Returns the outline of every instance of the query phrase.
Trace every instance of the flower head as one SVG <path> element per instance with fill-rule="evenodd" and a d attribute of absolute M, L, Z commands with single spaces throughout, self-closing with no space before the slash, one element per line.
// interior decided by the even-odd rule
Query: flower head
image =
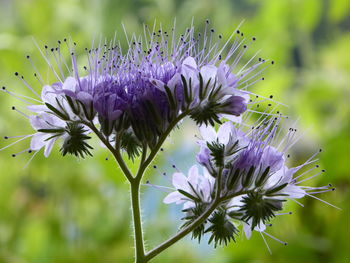
<path fill-rule="evenodd" d="M 289 167 L 287 160 L 289 155 L 285 153 L 295 142 L 294 135 L 295 129 L 289 129 L 285 135 L 282 129 L 282 116 L 270 116 L 263 117 L 258 126 L 247 129 L 248 123 L 238 123 L 226 122 L 220 126 L 217 132 L 212 126 L 200 126 L 201 137 L 198 142 L 200 150 L 197 156 L 198 163 L 202 165 L 210 178 L 212 187 L 203 189 L 201 184 L 195 183 L 192 178 L 186 181 L 184 176 L 181 177 L 184 182 L 184 186 L 180 187 L 177 180 L 172 180 L 177 192 L 170 193 L 165 200 L 177 196 L 176 203 L 182 203 L 186 198 L 191 204 L 185 212 L 190 213 L 191 217 L 185 217 L 187 224 L 202 215 L 212 202 L 219 202 L 208 218 L 207 223 L 203 223 L 202 228 L 193 233 L 193 237 L 200 239 L 202 235 L 211 232 L 210 242 L 215 240 L 214 245 L 225 244 L 231 240 L 235 240 L 234 236 L 238 233 L 235 224 L 241 223 L 248 239 L 253 229 L 267 235 L 265 226 L 276 216 L 280 214 L 285 202 L 289 199 L 294 201 L 305 196 L 313 196 L 309 193 L 315 193 L 335 190 L 331 186 L 313 187 L 304 187 L 299 184 L 322 173 L 312 174 L 307 178 L 300 181 L 298 179 L 308 173 L 297 174 L 301 169 L 308 166 L 315 161 L 316 153 L 310 159 L 296 167 Z M 196 193 L 204 193 L 211 197 L 210 201 L 197 198 Z M 177 172 L 173 178 L 179 178 Z"/>
<path fill-rule="evenodd" d="M 37 71 L 35 75 L 41 85 L 44 83 L 41 96 L 30 101 L 23 99 L 29 110 L 37 114 L 49 113 L 67 123 L 78 122 L 88 131 L 93 125 L 107 137 L 116 138 L 125 138 L 121 135 L 126 131 L 137 139 L 140 145 L 148 145 L 151 149 L 158 143 L 164 134 L 169 132 L 183 117 L 188 116 L 200 125 L 220 123 L 223 118 L 236 118 L 246 111 L 250 93 L 246 88 L 260 79 L 259 74 L 264 68 L 265 60 L 251 60 L 242 68 L 238 67 L 239 61 L 248 48 L 246 41 L 240 33 L 233 33 L 226 43 L 220 44 L 222 37 L 209 28 L 210 23 L 207 21 L 204 35 L 192 26 L 177 38 L 174 27 L 169 32 L 162 29 L 152 31 L 145 25 L 145 35 L 141 37 L 132 36 L 128 41 L 129 48 L 125 50 L 114 41 L 109 44 L 102 44 L 90 49 L 85 48 L 88 63 L 82 72 L 77 62 L 76 42 L 73 46 L 69 40 L 58 41 L 58 46 L 50 48 L 45 45 L 45 51 L 40 50 L 49 64 L 56 82 L 47 84 Z M 71 66 L 65 59 L 63 46 L 68 46 Z M 37 96 L 35 89 L 21 76 L 21 81 Z M 51 55 L 58 65 L 51 64 Z M 8 94 L 14 94 L 4 88 Z M 35 105 L 32 101 L 41 103 Z"/>

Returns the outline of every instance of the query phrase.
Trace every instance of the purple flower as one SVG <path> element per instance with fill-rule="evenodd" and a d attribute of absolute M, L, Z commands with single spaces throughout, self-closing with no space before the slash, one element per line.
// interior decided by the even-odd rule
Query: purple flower
<path fill-rule="evenodd" d="M 61 136 L 52 136 L 52 134 L 45 132 L 40 132 L 40 130 L 57 130 L 61 130 L 65 127 L 66 123 L 52 114 L 44 113 L 39 114 L 41 115 L 31 116 L 30 118 L 30 122 L 32 126 L 35 130 L 39 130 L 39 132 L 35 133 L 32 137 L 30 147 L 31 151 L 38 151 L 45 147 L 44 156 L 48 157 L 52 149 L 54 144 Z"/>
<path fill-rule="evenodd" d="M 131 128 L 136 137 L 141 141 L 146 141 L 151 148 L 161 135 L 184 113 L 192 118 L 199 124 L 214 124 L 224 117 L 231 119 L 239 118 L 247 109 L 249 95 L 247 81 L 259 75 L 248 76 L 266 61 L 251 61 L 242 69 L 236 68 L 237 63 L 246 51 L 246 46 L 241 45 L 243 41 L 240 34 L 236 35 L 234 43 L 227 42 L 222 49 L 217 42 L 205 35 L 197 34 L 194 27 L 190 27 L 179 38 L 173 37 L 170 43 L 168 32 L 161 30 L 151 32 L 142 39 L 135 36 L 130 39 L 128 50 L 124 52 L 118 45 L 101 45 L 87 52 L 89 65 L 84 67 L 85 73 L 79 73 L 76 55 L 70 50 L 73 71 L 64 74 L 65 65 L 58 65 L 63 77 L 53 70 L 59 82 L 46 86 L 50 91 L 50 95 L 54 100 L 42 98 L 43 102 L 48 104 L 72 120 L 79 120 L 87 122 L 99 123 L 105 135 L 109 136 L 121 130 Z M 34 110 L 49 111 L 45 104 L 30 108 Z M 52 52 L 57 57 L 61 56 L 62 51 L 58 52 L 53 47 Z"/>
<path fill-rule="evenodd" d="M 174 173 L 172 179 L 172 183 L 176 190 L 177 191 L 172 192 L 165 197 L 163 202 L 167 204 L 173 203 L 180 204 L 184 203 L 184 209 L 194 207 L 196 201 L 207 203 L 211 202 L 211 194 L 213 190 L 214 184 L 214 180 L 208 173 L 204 168 L 203 175 L 199 174 L 198 167 L 195 165 L 190 168 L 188 173 L 188 177 L 181 173 Z"/>

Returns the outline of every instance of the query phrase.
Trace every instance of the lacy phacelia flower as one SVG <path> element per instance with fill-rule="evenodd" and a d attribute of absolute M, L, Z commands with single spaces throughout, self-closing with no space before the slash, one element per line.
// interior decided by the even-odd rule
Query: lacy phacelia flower
<path fill-rule="evenodd" d="M 200 175 L 196 164 L 190 168 L 188 174 L 188 178 L 183 174 L 178 172 L 173 174 L 172 183 L 176 190 L 165 197 L 164 203 L 168 204 L 173 203 L 179 204 L 184 203 L 184 209 L 190 208 L 195 206 L 195 202 L 208 203 L 212 200 L 212 195 L 214 184 L 214 178 L 210 176 L 208 172 L 205 169 L 203 175 Z"/>
<path fill-rule="evenodd" d="M 236 224 L 241 223 L 248 239 L 254 230 L 271 237 L 265 230 L 265 225 L 275 216 L 281 214 L 284 202 L 288 199 L 295 201 L 307 195 L 316 198 L 312 194 L 321 193 L 334 190 L 330 185 L 319 187 L 302 186 L 299 184 L 324 172 L 323 170 L 300 181 L 298 179 L 311 173 L 315 168 L 314 167 L 301 174 L 297 175 L 300 170 L 314 162 L 316 154 L 302 164 L 296 167 L 289 168 L 286 161 L 288 156 L 286 152 L 295 143 L 294 134 L 296 129 L 290 129 L 283 138 L 277 139 L 284 132 L 280 129 L 282 117 L 265 117 L 257 126 L 250 129 L 244 129 L 247 123 L 242 124 L 227 122 L 220 126 L 217 133 L 213 127 L 200 126 L 201 137 L 199 141 L 200 151 L 197 156 L 197 161 L 207 170 L 213 186 L 208 194 L 208 188 L 203 189 L 191 175 L 187 178 L 177 173 L 173 176 L 173 183 L 177 191 L 169 194 L 164 201 L 168 204 L 170 199 L 178 204 L 187 201 L 192 206 L 186 206 L 184 212 L 188 215 L 184 218 L 186 221 L 185 226 L 193 222 L 206 211 L 212 200 L 219 203 L 208 218 L 207 223 L 203 225 L 193 233 L 193 237 L 200 239 L 205 232 L 211 232 L 210 242 L 215 241 L 213 245 L 224 244 L 233 239 L 237 232 Z M 204 193 L 212 198 L 209 200 L 203 200 L 195 193 Z M 179 181 L 183 182 L 180 187 Z"/>
<path fill-rule="evenodd" d="M 38 98 L 31 98 L 18 96 L 5 88 L 3 90 L 28 104 L 28 109 L 39 114 L 44 112 L 53 114 L 64 122 L 78 122 L 87 129 L 93 126 L 102 131 L 104 136 L 114 138 L 125 138 L 121 135 L 126 131 L 137 139 L 137 144 L 154 148 L 162 139 L 162 135 L 170 131 L 184 116 L 189 116 L 199 125 L 220 123 L 222 118 L 233 119 L 238 118 L 246 111 L 250 93 L 247 88 L 263 78 L 258 75 L 266 68 L 264 59 L 250 59 L 243 67 L 239 67 L 241 59 L 252 42 L 248 43 L 241 32 L 234 32 L 224 44 L 220 44 L 222 37 L 209 28 L 209 22 L 207 22 L 204 34 L 195 31 L 192 25 L 178 38 L 173 27 L 170 33 L 161 29 L 151 32 L 146 25 L 145 35 L 141 37 L 132 36 L 128 41 L 128 50 L 124 51 L 115 41 L 110 44 L 100 44 L 97 48 L 85 49 L 88 63 L 82 72 L 78 64 L 74 45 L 68 40 L 58 41 L 58 46 L 51 48 L 45 46 L 44 52 L 39 48 L 57 81 L 53 84 L 45 85 L 42 90 L 42 97 L 38 96 L 33 87 L 21 75 L 20 79 Z M 71 65 L 66 61 L 64 54 L 64 46 L 67 46 L 70 55 Z M 45 82 L 37 71 L 34 75 L 41 85 Z M 26 57 L 33 63 L 30 56 Z M 39 105 L 32 104 L 39 101 Z M 134 147 L 124 147 L 129 149 Z"/>

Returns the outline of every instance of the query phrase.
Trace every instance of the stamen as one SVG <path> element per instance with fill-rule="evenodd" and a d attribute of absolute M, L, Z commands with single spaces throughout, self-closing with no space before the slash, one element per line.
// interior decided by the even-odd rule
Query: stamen
<path fill-rule="evenodd" d="M 15 106 L 12 106 L 12 110 L 13 110 L 19 113 L 23 116 L 29 119 L 30 119 L 30 116 L 17 109 Z"/>
<path fill-rule="evenodd" d="M 343 210 L 342 209 L 325 201 L 321 199 L 310 194 L 307 193 L 305 194 L 311 197 L 324 203 L 339 210 Z"/>
<path fill-rule="evenodd" d="M 28 135 L 10 144 L 0 149 L 0 151 L 4 150 L 22 141 L 33 136 L 35 134 L 30 134 L 32 135 Z"/>
<path fill-rule="evenodd" d="M 290 212 L 282 213 L 278 213 L 274 214 L 277 216 L 286 215 L 291 215 L 292 214 L 291 210 Z"/>
<path fill-rule="evenodd" d="M 21 154 L 26 153 L 31 153 L 32 151 L 31 152 L 30 148 L 23 150 L 17 153 L 13 153 L 12 156 L 13 157 L 15 157 Z"/>
<path fill-rule="evenodd" d="M 316 177 L 321 174 L 325 172 L 325 170 L 322 170 L 322 171 L 314 175 L 300 181 L 295 183 L 296 185 L 309 180 L 314 179 L 312 178 Z"/>
<path fill-rule="evenodd" d="M 265 238 L 262 233 L 263 232 L 259 232 L 268 250 L 270 254 L 271 256 L 272 254 L 272 252 Z"/>
<path fill-rule="evenodd" d="M 265 232 L 261 232 L 264 234 L 268 236 L 278 242 L 284 245 L 288 245 L 288 243 L 280 240 L 281 239 L 279 239 L 264 231 Z"/>
<path fill-rule="evenodd" d="M 337 188 L 332 188 L 330 189 L 321 191 L 309 192 L 307 193 L 312 194 L 317 194 L 324 193 L 332 191 L 335 191 L 336 189 Z"/>
<path fill-rule="evenodd" d="M 26 169 L 37 154 L 39 151 L 35 151 L 34 153 L 28 161 L 23 168 L 24 169 Z"/>
<path fill-rule="evenodd" d="M 174 188 L 163 186 L 156 185 L 152 184 L 148 181 L 147 180 L 146 184 L 141 184 L 144 186 L 150 186 L 162 191 L 168 193 L 175 191 L 177 190 Z"/>

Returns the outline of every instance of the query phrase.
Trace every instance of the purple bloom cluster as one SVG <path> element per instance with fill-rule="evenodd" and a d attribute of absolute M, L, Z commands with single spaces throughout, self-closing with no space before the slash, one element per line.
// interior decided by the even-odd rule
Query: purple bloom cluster
<path fill-rule="evenodd" d="M 266 232 L 266 227 L 272 218 L 280 214 L 285 201 L 289 199 L 302 205 L 297 199 L 309 196 L 325 202 L 313 195 L 334 190 L 330 185 L 319 187 L 300 186 L 300 184 L 324 172 L 315 172 L 319 166 L 308 168 L 315 160 L 316 154 L 298 166 L 290 168 L 287 162 L 289 156 L 287 152 L 297 141 L 294 135 L 296 130 L 291 128 L 285 133 L 282 127 L 283 116 L 274 110 L 259 112 L 259 103 L 271 99 L 259 97 L 247 90 L 250 86 L 261 80 L 260 74 L 267 66 L 265 59 L 253 57 L 241 60 L 255 38 L 248 42 L 238 29 L 224 43 L 220 43 L 222 36 L 216 34 L 207 20 L 204 32 L 197 32 L 192 25 L 178 37 L 174 27 L 168 32 L 160 28 L 151 30 L 145 25 L 143 36 L 126 36 L 128 49 L 124 50 L 116 40 L 85 50 L 87 65 L 82 67 L 77 62 L 75 43 L 64 39 L 71 62 L 67 62 L 64 55 L 62 42 L 58 40 L 58 46 L 40 51 L 56 79 L 54 83 L 46 84 L 39 72 L 33 73 L 42 87 L 40 96 L 20 73 L 15 73 L 34 97 L 19 94 L 2 87 L 3 91 L 26 104 L 29 115 L 16 108 L 11 108 L 29 119 L 36 133 L 23 136 L 5 136 L 5 139 L 20 138 L 0 151 L 26 139 L 31 138 L 30 148 L 20 152 L 36 153 L 43 148 L 46 158 L 60 138 L 63 142 L 60 150 L 63 156 L 70 154 L 83 158 L 90 154 L 91 147 L 88 143 L 90 133 L 96 134 L 102 145 L 110 150 L 132 187 L 133 204 L 137 204 L 139 197 L 139 185 L 146 169 L 151 164 L 167 137 L 183 118 L 190 117 L 199 127 L 201 136 L 198 142 L 200 149 L 196 157 L 203 170 L 199 170 L 197 164 L 191 167 L 187 176 L 178 171 L 171 179 L 175 190 L 165 197 L 164 203 L 183 204 L 184 220 L 183 228 L 188 228 L 178 235 L 190 233 L 200 241 L 204 234 L 210 233 L 209 243 L 213 242 L 215 246 L 234 241 L 238 232 L 237 225 L 241 224 L 248 239 L 254 230 L 283 243 Z M 142 226 L 137 205 L 133 205 L 136 247 L 140 245 L 136 238 L 142 240 Z M 132 161 L 139 156 L 140 165 L 137 174 L 133 175 L 126 165 L 121 150 L 125 151 Z M 259 113 L 256 119 L 250 118 L 254 113 Z M 248 108 L 249 104 L 256 105 L 256 109 Z"/>
<path fill-rule="evenodd" d="M 179 120 L 188 115 L 199 125 L 220 123 L 223 118 L 234 120 L 247 110 L 250 92 L 246 89 L 260 79 L 259 72 L 264 68 L 259 68 L 266 60 L 251 59 L 242 67 L 237 66 L 248 48 L 245 38 L 238 30 L 223 44 L 219 44 L 223 36 L 214 34 L 214 30 L 209 30 L 209 21 L 203 34 L 196 32 L 192 25 L 178 38 L 173 27 L 170 33 L 161 29 L 152 31 L 146 26 L 144 38 L 133 36 L 128 42 L 129 48 L 125 51 L 114 42 L 86 50 L 88 65 L 84 67 L 84 71 L 79 70 L 74 46 L 69 48 L 72 71 L 64 59 L 60 40 L 58 47 L 51 49 L 52 56 L 56 59 L 57 65 L 52 65 L 50 59 L 46 59 L 57 81 L 53 84 L 43 86 L 40 106 L 29 102 L 28 109 L 44 119 L 46 114 L 51 114 L 63 130 L 68 122 L 77 122 L 89 126 L 93 125 L 102 131 L 105 136 L 113 138 L 126 131 L 134 136 L 140 145 L 147 144 L 151 149 L 155 146 L 164 133 L 169 132 Z M 43 127 L 33 126 L 40 134 L 39 130 L 48 129 L 46 123 Z M 32 144 L 38 144 L 37 140 L 41 136 L 34 136 Z M 57 129 L 57 123 L 51 126 L 53 130 Z M 47 56 L 51 53 L 45 45 Z M 40 74 L 35 73 L 41 84 Z M 63 40 L 69 46 L 69 40 Z M 251 74 L 258 68 L 258 73 Z"/>
<path fill-rule="evenodd" d="M 252 229 L 268 235 L 265 231 L 267 223 L 283 209 L 283 203 L 288 199 L 295 201 L 307 195 L 314 198 L 312 194 L 335 190 L 331 185 L 320 187 L 301 186 L 299 184 L 312 178 L 324 172 L 323 170 L 316 174 L 310 173 L 316 168 L 314 167 L 299 175 L 299 171 L 315 162 L 315 155 L 297 167 L 288 168 L 286 151 L 296 142 L 293 136 L 296 130 L 290 129 L 285 135 L 281 127 L 282 117 L 271 117 L 267 116 L 260 121 L 257 126 L 250 126 L 246 123 L 239 124 L 228 121 L 221 125 L 217 131 L 211 126 L 200 126 L 201 139 L 198 143 L 201 149 L 197 155 L 197 161 L 203 168 L 203 175 L 199 174 L 196 165 L 191 168 L 187 177 L 181 173 L 174 173 L 173 178 L 173 184 L 176 190 L 168 194 L 164 201 L 166 203 L 184 204 L 184 212 L 191 215 L 201 206 L 207 207 L 216 196 L 221 202 L 208 218 L 222 216 L 222 220 L 228 222 L 229 227 L 234 222 L 242 224 L 247 237 L 250 238 Z M 216 225 L 209 220 L 203 228 L 203 235 L 206 228 L 211 229 Z M 225 244 L 225 236 L 216 236 L 212 238 L 223 239 Z M 199 233 L 194 233 L 194 237 L 200 238 Z M 232 231 L 232 240 L 237 231 Z M 220 193 L 216 192 L 219 184 Z M 310 175 L 302 180 L 297 179 Z M 244 126 L 252 127 L 247 130 Z"/>

